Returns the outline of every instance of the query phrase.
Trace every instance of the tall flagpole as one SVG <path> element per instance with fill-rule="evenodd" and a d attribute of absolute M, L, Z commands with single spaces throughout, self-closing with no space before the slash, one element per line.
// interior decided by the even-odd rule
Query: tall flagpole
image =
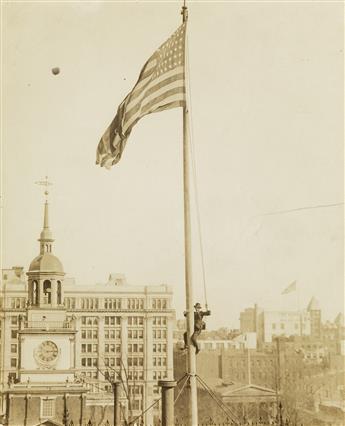
<path fill-rule="evenodd" d="M 186 100 L 186 104 L 183 110 L 183 170 L 184 192 L 184 227 L 185 249 L 185 281 L 186 301 L 187 323 L 188 354 L 187 373 L 189 376 L 189 402 L 190 426 L 198 426 L 198 421 L 197 393 L 196 372 L 196 354 L 194 345 L 191 344 L 190 337 L 194 331 L 194 306 L 192 282 L 191 244 L 191 229 L 190 206 L 190 188 L 189 173 L 190 153 L 188 105 Z M 187 23 L 188 14 L 185 0 L 182 9 L 183 23 Z M 186 56 L 185 58 L 185 73 L 186 71 Z"/>

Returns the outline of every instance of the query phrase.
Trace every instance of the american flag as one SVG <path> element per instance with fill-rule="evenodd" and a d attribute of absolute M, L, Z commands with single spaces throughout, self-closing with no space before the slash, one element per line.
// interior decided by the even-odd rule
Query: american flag
<path fill-rule="evenodd" d="M 182 106 L 185 106 L 185 69 L 184 65 L 185 51 L 185 24 L 182 24 L 168 40 L 151 56 L 142 69 L 138 80 L 132 91 L 127 95 L 118 108 L 117 113 L 115 117 L 103 135 L 98 145 L 96 163 L 108 168 L 115 164 L 119 161 L 128 138 L 134 125 L 144 116 L 151 113 Z"/>
<path fill-rule="evenodd" d="M 283 291 L 282 294 L 287 294 L 291 292 L 296 291 L 297 287 L 297 283 L 298 282 L 294 281 L 286 287 Z"/>

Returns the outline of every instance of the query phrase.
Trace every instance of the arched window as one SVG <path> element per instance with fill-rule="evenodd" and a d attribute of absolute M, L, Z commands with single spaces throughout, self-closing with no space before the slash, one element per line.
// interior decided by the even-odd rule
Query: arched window
<path fill-rule="evenodd" d="M 32 301 L 33 305 L 38 305 L 39 301 L 39 288 L 38 283 L 37 281 L 33 281 L 32 286 Z"/>
<path fill-rule="evenodd" d="M 57 281 L 57 303 L 58 305 L 62 304 L 62 290 L 61 281 Z"/>
<path fill-rule="evenodd" d="M 51 282 L 49 280 L 45 280 L 43 284 L 43 290 L 45 298 L 45 303 L 50 304 L 51 304 Z"/>

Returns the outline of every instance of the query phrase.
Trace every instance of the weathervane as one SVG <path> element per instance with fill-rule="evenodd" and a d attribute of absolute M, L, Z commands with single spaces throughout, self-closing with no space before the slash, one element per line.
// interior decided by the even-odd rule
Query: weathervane
<path fill-rule="evenodd" d="M 48 186 L 52 185 L 52 183 L 48 181 L 48 176 L 45 176 L 45 180 L 35 182 L 35 184 L 45 186 L 46 188 L 44 192 L 44 193 L 46 197 L 46 202 L 48 201 L 48 197 L 49 193 L 48 190 Z"/>

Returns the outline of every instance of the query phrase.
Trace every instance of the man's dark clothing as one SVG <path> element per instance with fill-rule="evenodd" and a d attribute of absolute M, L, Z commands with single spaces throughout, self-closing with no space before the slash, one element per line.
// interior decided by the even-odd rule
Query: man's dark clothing
<path fill-rule="evenodd" d="M 198 336 L 200 335 L 202 330 L 205 329 L 205 322 L 203 321 L 203 317 L 211 315 L 211 311 L 210 310 L 204 311 L 199 310 L 201 311 L 195 311 L 194 314 L 194 331 L 190 339 L 191 339 L 192 344 L 195 346 L 196 350 L 196 355 L 200 350 L 197 340 Z M 183 337 L 184 337 L 185 348 L 186 347 L 188 347 L 189 343 L 188 344 L 188 339 L 187 332 L 185 332 Z M 183 315 L 187 316 L 187 312 Z"/>

